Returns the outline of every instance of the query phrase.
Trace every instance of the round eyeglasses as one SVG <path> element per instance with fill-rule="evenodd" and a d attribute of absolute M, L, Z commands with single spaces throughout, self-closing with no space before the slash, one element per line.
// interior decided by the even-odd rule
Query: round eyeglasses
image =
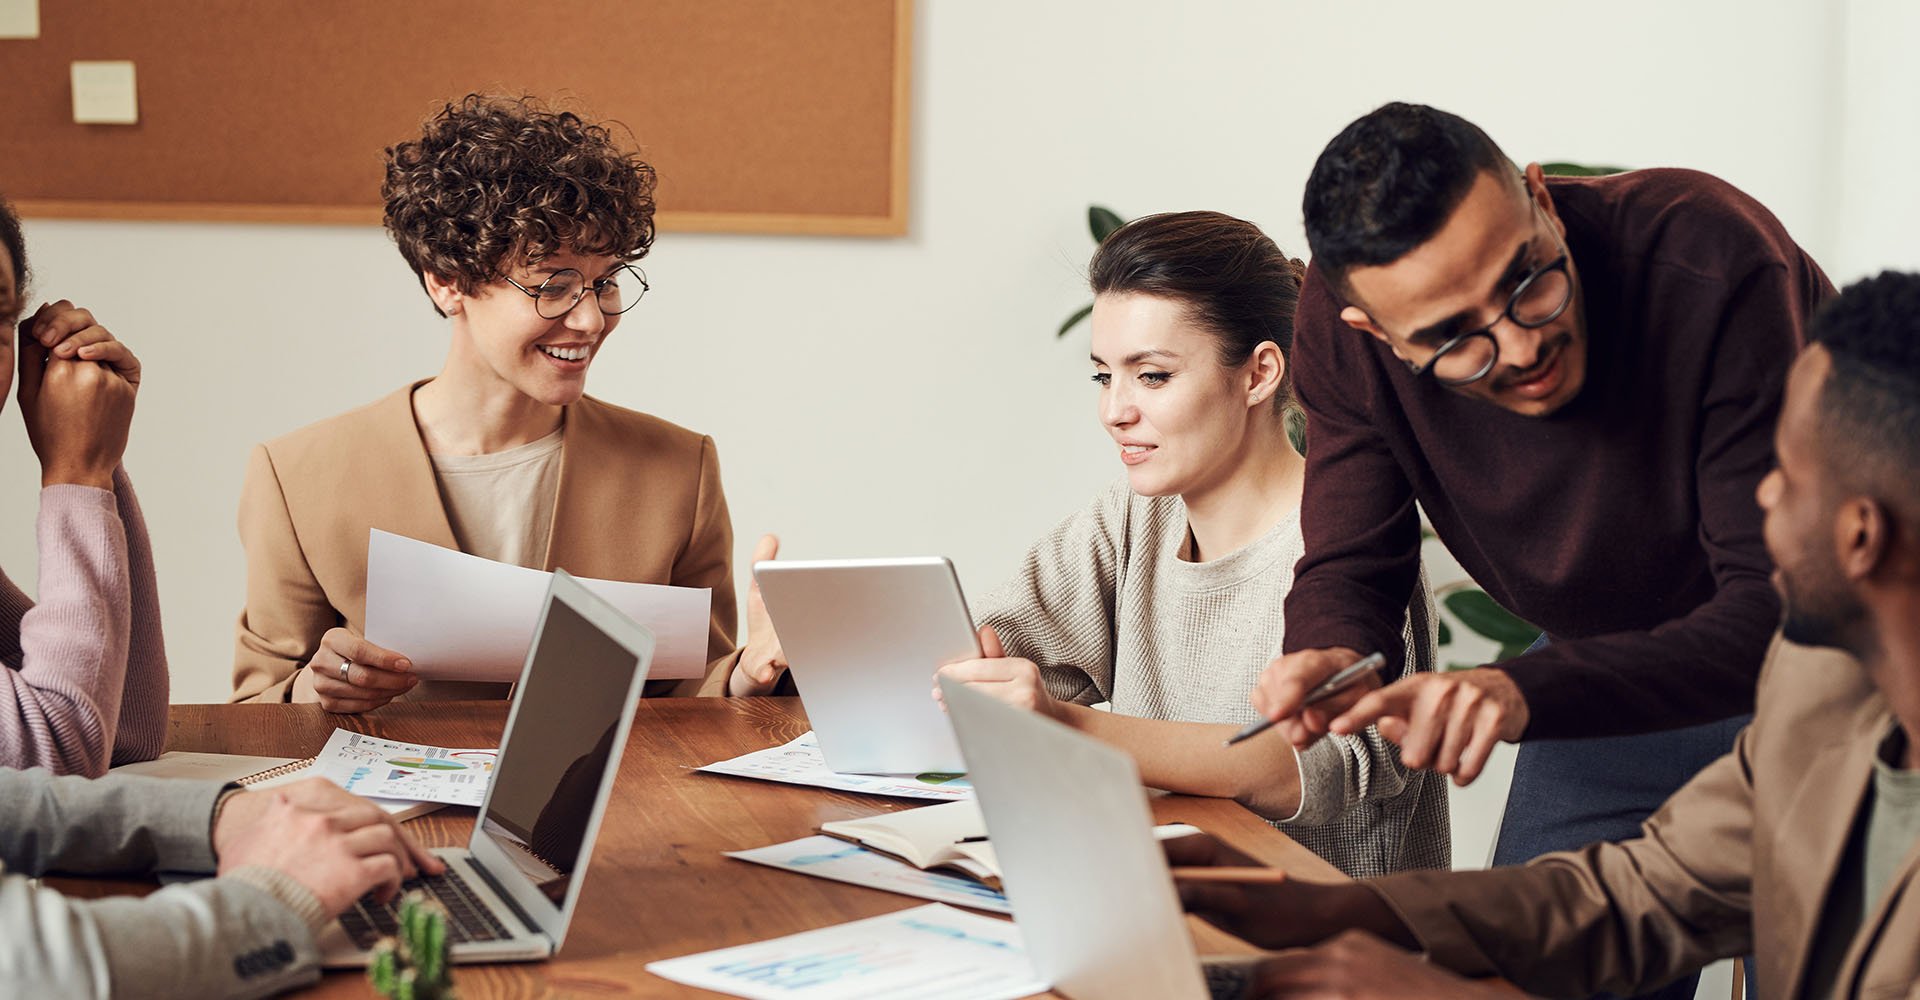
<path fill-rule="evenodd" d="M 536 288 L 531 289 L 506 276 L 506 281 L 533 299 L 537 314 L 544 319 L 558 319 L 570 312 L 591 287 L 603 315 L 618 315 L 628 310 L 641 299 L 649 288 L 643 272 L 631 265 L 620 265 L 604 277 L 591 283 L 577 269 L 567 268 L 555 272 Z"/>
<path fill-rule="evenodd" d="M 1573 286 L 1568 270 L 1569 256 L 1564 250 L 1556 259 L 1531 271 L 1515 288 L 1501 317 L 1523 328 L 1534 329 L 1547 325 L 1561 316 L 1571 302 Z M 1430 373 L 1435 380 L 1446 386 L 1461 386 L 1477 382 L 1493 371 L 1498 362 L 1499 346 L 1493 331 L 1497 319 L 1486 326 L 1454 336 L 1439 346 L 1426 363 L 1411 367 L 1415 377 Z"/>

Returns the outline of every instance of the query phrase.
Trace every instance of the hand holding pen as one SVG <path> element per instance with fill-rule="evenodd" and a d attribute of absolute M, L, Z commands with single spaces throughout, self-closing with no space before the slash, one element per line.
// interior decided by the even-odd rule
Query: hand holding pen
<path fill-rule="evenodd" d="M 1266 718 L 1243 729 L 1225 742 L 1229 746 L 1258 734 L 1279 723 L 1291 723 L 1282 730 L 1292 744 L 1303 749 L 1325 732 L 1324 726 L 1310 728 L 1301 717 L 1305 709 L 1373 681 L 1372 686 L 1378 686 L 1378 671 L 1385 663 L 1385 655 L 1379 651 L 1364 657 L 1352 650 L 1333 649 L 1303 651 L 1287 655 L 1272 663 L 1263 674 L 1253 697 L 1254 705 Z M 1349 659 L 1346 666 L 1310 688 L 1301 677 L 1309 671 L 1323 673 L 1329 666 L 1326 660 Z"/>

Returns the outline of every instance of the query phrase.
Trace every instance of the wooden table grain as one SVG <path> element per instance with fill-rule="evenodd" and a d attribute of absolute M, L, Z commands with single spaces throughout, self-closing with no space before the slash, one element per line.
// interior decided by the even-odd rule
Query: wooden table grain
<path fill-rule="evenodd" d="M 764 846 L 812 834 L 820 824 L 924 803 L 698 773 L 691 768 L 788 741 L 809 729 L 799 701 L 793 698 L 714 699 L 662 698 L 642 700 L 566 943 L 556 959 L 539 963 L 459 966 L 456 977 L 464 998 L 576 996 L 713 996 L 645 973 L 650 961 L 771 938 L 920 905 L 922 900 L 724 858 L 722 852 Z M 305 756 L 317 753 L 336 726 L 403 741 L 446 746 L 496 746 L 504 726 L 506 702 L 405 702 L 363 716 L 331 715 L 312 705 L 174 705 L 170 717 L 169 750 Z M 1158 823 L 1188 822 L 1227 840 L 1254 857 L 1312 880 L 1344 879 L 1336 869 L 1230 800 L 1156 795 L 1152 806 Z M 407 828 L 430 845 L 465 845 L 476 810 L 448 808 L 408 821 Z M 1247 953 L 1252 947 L 1190 918 L 1202 953 Z M 329 973 L 310 996 L 366 996 L 365 980 L 357 973 Z"/>

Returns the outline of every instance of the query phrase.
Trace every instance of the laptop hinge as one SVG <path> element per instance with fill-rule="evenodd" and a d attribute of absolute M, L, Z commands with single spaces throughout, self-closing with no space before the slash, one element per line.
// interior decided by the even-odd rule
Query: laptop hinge
<path fill-rule="evenodd" d="M 469 855 L 470 868 L 478 874 L 519 921 L 529 934 L 536 936 L 547 936 L 535 923 L 530 916 L 478 858 Z"/>

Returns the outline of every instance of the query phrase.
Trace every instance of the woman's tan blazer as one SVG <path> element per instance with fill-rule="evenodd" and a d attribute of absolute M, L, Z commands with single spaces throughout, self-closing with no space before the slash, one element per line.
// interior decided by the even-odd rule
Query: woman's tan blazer
<path fill-rule="evenodd" d="M 342 625 L 363 633 L 368 535 L 373 527 L 450 548 L 458 548 L 411 406 L 413 384 L 388 397 L 257 446 L 250 456 L 238 519 L 247 565 L 246 604 L 236 626 L 233 701 L 312 700 L 311 686 L 294 682 L 329 628 Z M 648 682 L 648 693 L 718 693 L 735 659 L 736 598 L 731 573 L 732 533 L 712 439 L 654 417 L 585 397 L 565 409 L 561 471 L 545 565 L 582 576 L 712 589 L 707 682 Z"/>

